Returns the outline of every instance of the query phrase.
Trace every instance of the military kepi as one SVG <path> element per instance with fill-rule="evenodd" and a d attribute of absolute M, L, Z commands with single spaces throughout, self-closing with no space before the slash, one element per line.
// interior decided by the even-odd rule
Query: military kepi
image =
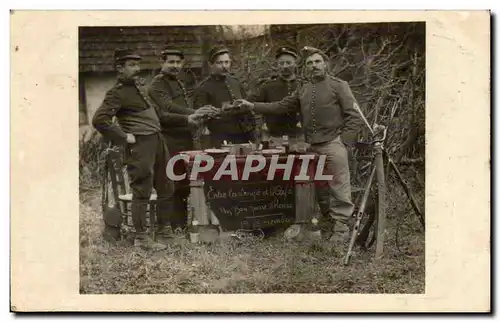
<path fill-rule="evenodd" d="M 140 60 L 143 58 L 136 53 L 130 50 L 126 49 L 115 49 L 114 56 L 115 62 L 122 62 L 122 61 L 131 59 L 132 60 Z"/>
<path fill-rule="evenodd" d="M 304 59 L 314 54 L 319 54 L 325 58 L 327 58 L 327 55 L 322 51 L 320 49 L 308 46 L 306 46 L 302 48 L 301 52 Z"/>
<path fill-rule="evenodd" d="M 223 46 L 216 46 L 212 48 L 209 53 L 209 57 L 208 57 L 210 62 L 214 62 L 212 61 L 219 55 L 229 53 L 229 49 L 227 47 Z"/>
<path fill-rule="evenodd" d="M 286 47 L 281 47 L 276 51 L 275 56 L 276 59 L 283 55 L 290 55 L 296 58 L 298 58 L 298 54 L 297 53 L 293 48 L 285 46 Z"/>
<path fill-rule="evenodd" d="M 180 50 L 168 44 L 167 44 L 161 52 L 161 57 L 164 58 L 168 55 L 174 55 L 178 56 L 182 59 L 184 59 L 184 53 Z"/>

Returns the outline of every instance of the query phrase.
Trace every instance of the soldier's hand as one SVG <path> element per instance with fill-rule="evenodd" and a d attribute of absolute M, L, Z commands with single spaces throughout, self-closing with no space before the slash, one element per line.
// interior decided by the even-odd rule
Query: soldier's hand
<path fill-rule="evenodd" d="M 125 134 L 127 135 L 126 139 L 127 143 L 132 144 L 136 143 L 136 140 L 134 135 L 130 133 Z"/>
<path fill-rule="evenodd" d="M 242 99 L 236 99 L 234 103 L 235 108 L 240 109 L 247 110 L 251 110 L 254 108 L 254 104 L 246 100 Z"/>
<path fill-rule="evenodd" d="M 211 105 L 207 105 L 200 108 L 196 111 L 196 114 L 201 115 L 203 119 L 209 118 L 213 118 L 220 114 L 220 110 Z"/>
<path fill-rule="evenodd" d="M 202 117 L 202 114 L 199 114 L 196 113 L 188 115 L 187 119 L 188 121 L 188 125 L 195 127 L 197 127 L 200 125 Z"/>
<path fill-rule="evenodd" d="M 203 114 L 205 114 L 209 112 L 214 110 L 216 108 L 210 105 L 206 105 L 204 106 L 203 106 L 196 110 L 196 113 Z"/>

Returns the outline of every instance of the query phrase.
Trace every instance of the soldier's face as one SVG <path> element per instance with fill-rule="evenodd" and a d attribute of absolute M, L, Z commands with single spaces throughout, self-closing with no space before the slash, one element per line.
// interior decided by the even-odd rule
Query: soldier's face
<path fill-rule="evenodd" d="M 282 55 L 277 59 L 277 63 L 279 71 L 282 76 L 290 76 L 295 73 L 296 64 L 296 60 L 293 56 L 289 55 Z"/>
<path fill-rule="evenodd" d="M 305 65 L 306 71 L 309 76 L 321 76 L 325 74 L 326 72 L 326 63 L 324 59 L 320 54 L 316 53 L 306 58 Z"/>
<path fill-rule="evenodd" d="M 222 75 L 230 74 L 229 73 L 231 65 L 231 61 L 230 57 L 227 53 L 217 56 L 211 66 L 211 70 L 213 74 Z"/>
<path fill-rule="evenodd" d="M 140 65 L 138 60 L 128 60 L 123 63 L 122 64 L 117 66 L 117 70 L 121 75 L 123 78 L 128 79 L 135 79 L 137 78 L 140 71 Z"/>
<path fill-rule="evenodd" d="M 162 71 L 167 74 L 171 75 L 176 76 L 179 74 L 182 69 L 184 61 L 183 60 L 180 56 L 174 55 L 167 55 L 164 62 L 162 66 Z"/>

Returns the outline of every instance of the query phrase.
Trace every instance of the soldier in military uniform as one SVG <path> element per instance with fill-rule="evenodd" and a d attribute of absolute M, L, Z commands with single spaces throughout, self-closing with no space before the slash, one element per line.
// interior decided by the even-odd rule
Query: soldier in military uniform
<path fill-rule="evenodd" d="M 147 204 L 154 186 L 158 199 L 165 200 L 158 205 L 158 224 L 167 223 L 173 191 L 172 182 L 168 180 L 165 168 L 169 153 L 162 135 L 160 122 L 155 105 L 148 97 L 146 93 L 136 82 L 140 68 L 139 63 L 142 58 L 131 51 L 119 48 L 115 52 L 115 65 L 118 75 L 116 84 L 107 92 L 103 101 L 93 117 L 92 124 L 102 135 L 117 144 L 125 147 L 126 157 L 125 161 L 132 191 L 132 200 L 137 201 L 133 203 L 131 211 L 136 234 L 134 246 L 156 249 L 165 249 L 164 245 L 154 242 L 146 233 L 145 228 Z M 191 116 L 191 122 L 195 121 L 196 116 Z M 117 118 L 117 123 L 113 122 L 113 117 Z"/>
<path fill-rule="evenodd" d="M 253 102 L 276 102 L 281 100 L 294 92 L 301 81 L 296 74 L 298 54 L 293 48 L 287 47 L 281 47 L 275 52 L 275 57 L 280 74 L 276 77 L 272 77 L 263 84 L 255 94 L 249 96 L 247 100 Z M 292 145 L 299 140 L 303 140 L 301 128 L 297 125 L 300 124 L 300 114 L 295 112 L 292 112 L 281 115 L 268 114 L 263 117 L 264 125 L 264 131 L 266 127 L 270 137 L 270 144 L 275 146 L 283 144 L 282 137 L 285 135 L 289 137 L 289 143 Z"/>
<path fill-rule="evenodd" d="M 154 77 L 148 89 L 148 93 L 150 97 L 160 109 L 162 117 L 161 118 L 162 132 L 167 143 L 169 151 L 172 155 L 182 151 L 186 151 L 193 150 L 193 130 L 200 124 L 195 124 L 191 126 L 186 122 L 187 116 L 197 111 L 190 107 L 190 101 L 184 83 L 178 77 L 183 67 L 184 61 L 184 53 L 168 45 L 161 53 L 161 57 L 163 62 L 161 71 L 158 75 Z M 183 182 L 175 182 L 173 212 L 170 217 L 170 222 L 173 232 L 182 233 L 187 224 L 187 198 L 189 194 L 189 187 Z M 157 234 L 167 236 L 168 232 L 161 228 Z"/>
<path fill-rule="evenodd" d="M 336 223 L 333 236 L 333 240 L 346 240 L 354 219 L 352 215 L 354 205 L 351 200 L 351 192 L 349 166 L 346 145 L 352 145 L 355 141 L 363 123 L 356 101 L 347 82 L 327 74 L 327 56 L 317 48 L 305 47 L 303 51 L 303 57 L 305 61 L 305 69 L 308 79 L 291 95 L 278 102 L 270 103 L 253 103 L 243 100 L 236 101 L 236 105 L 242 108 L 253 110 L 257 113 L 268 114 L 282 114 L 294 111 L 301 112 L 306 142 L 310 143 L 312 151 L 322 155 L 326 155 L 326 171 L 334 177 L 328 184 L 329 194 L 319 194 L 321 211 Z"/>
<path fill-rule="evenodd" d="M 203 106 L 210 105 L 220 109 L 224 106 L 233 104 L 234 101 L 246 97 L 246 93 L 242 85 L 237 79 L 230 75 L 231 61 L 228 48 L 216 46 L 210 50 L 208 59 L 210 64 L 211 75 L 200 83 L 194 94 L 194 108 L 198 109 Z M 255 131 L 256 123 L 254 115 L 248 111 L 242 113 L 222 114 L 219 118 L 210 120 L 207 124 L 208 129 L 211 135 L 211 146 L 219 148 L 224 140 L 231 143 L 246 143 L 257 140 Z"/>

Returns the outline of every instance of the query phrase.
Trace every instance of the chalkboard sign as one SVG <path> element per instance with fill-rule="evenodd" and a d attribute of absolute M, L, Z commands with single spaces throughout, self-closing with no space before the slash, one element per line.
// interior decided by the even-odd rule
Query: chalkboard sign
<path fill-rule="evenodd" d="M 204 191 L 208 207 L 215 215 L 219 221 L 221 226 L 225 230 L 252 229 L 257 229 L 271 227 L 286 227 L 295 223 L 295 185 L 290 181 L 240 181 L 218 180 L 217 181 L 207 180 L 204 185 Z"/>

